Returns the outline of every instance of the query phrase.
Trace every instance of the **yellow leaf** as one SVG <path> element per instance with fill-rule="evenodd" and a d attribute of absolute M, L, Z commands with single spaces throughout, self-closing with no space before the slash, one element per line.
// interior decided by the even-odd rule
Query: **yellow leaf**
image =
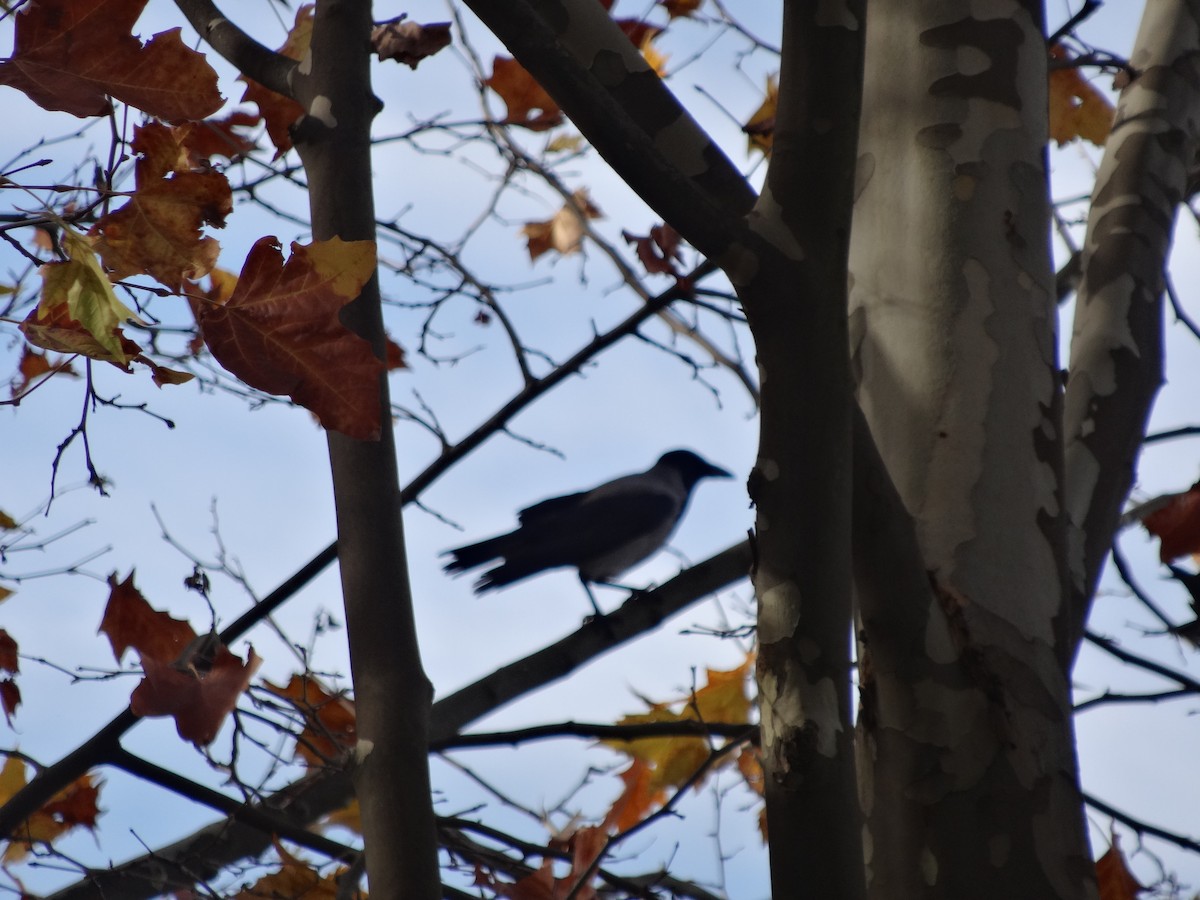
<path fill-rule="evenodd" d="M 778 81 L 776 76 L 769 76 L 767 82 L 766 95 L 762 103 L 742 128 L 743 132 L 748 135 L 748 151 L 758 150 L 768 157 L 771 153 L 778 101 Z"/>
<path fill-rule="evenodd" d="M 572 194 L 573 204 L 569 203 L 560 208 L 551 219 L 538 222 L 527 222 L 520 232 L 528 238 L 527 246 L 531 261 L 535 259 L 552 249 L 563 256 L 579 252 L 586 229 L 584 218 L 595 219 L 603 217 L 601 211 L 591 202 L 586 189 L 579 189 Z M 584 213 L 582 218 L 576 208 Z"/>
<path fill-rule="evenodd" d="M 376 249 L 374 241 L 345 241 L 335 237 L 324 241 L 315 241 L 306 247 L 307 257 L 314 271 L 324 278 L 330 279 L 328 283 L 335 293 L 348 299 L 357 297 L 363 286 L 374 273 L 376 264 Z"/>
<path fill-rule="evenodd" d="M 1111 129 L 1115 114 L 1114 108 L 1104 95 L 1083 78 L 1078 68 L 1070 67 L 1052 69 L 1049 74 L 1049 135 L 1059 146 L 1082 137 L 1098 146 L 1103 146 Z M 1067 60 L 1071 58 L 1068 52 L 1059 45 L 1050 50 L 1052 59 Z"/>

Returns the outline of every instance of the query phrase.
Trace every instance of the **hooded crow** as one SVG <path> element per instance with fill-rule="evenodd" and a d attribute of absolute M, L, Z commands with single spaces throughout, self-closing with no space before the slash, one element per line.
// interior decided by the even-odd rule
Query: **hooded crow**
<path fill-rule="evenodd" d="M 696 482 L 707 477 L 729 478 L 733 475 L 687 450 L 673 450 L 662 455 L 648 471 L 621 477 L 586 491 L 545 500 L 518 512 L 519 527 L 513 532 L 444 552 L 451 557 L 444 571 L 457 574 L 499 559 L 504 562 L 484 572 L 473 587 L 477 594 L 504 587 L 550 568 L 575 567 L 598 616 L 602 614 L 590 590 L 590 583 L 608 583 L 661 548 L 667 541 L 682 516 Z"/>

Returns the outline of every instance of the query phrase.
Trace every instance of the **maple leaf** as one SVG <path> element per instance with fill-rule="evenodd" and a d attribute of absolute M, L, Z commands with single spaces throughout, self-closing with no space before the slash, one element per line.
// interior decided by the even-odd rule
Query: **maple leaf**
<path fill-rule="evenodd" d="M 279 897 L 291 900 L 335 900 L 340 896 L 338 880 L 344 869 L 323 877 L 311 864 L 287 852 L 276 839 L 274 845 L 281 862 L 279 870 L 262 878 L 234 895 L 234 900 L 274 900 Z"/>
<path fill-rule="evenodd" d="M 238 130 L 260 123 L 262 117 L 248 112 L 235 110 L 223 118 L 210 119 L 177 127 L 177 131 L 181 133 L 180 143 L 189 151 L 188 162 L 190 168 L 196 168 L 201 161 L 219 155 L 231 161 L 244 157 L 257 148 L 257 144 Z"/>
<path fill-rule="evenodd" d="M 703 0 L 658 0 L 659 5 L 663 7 L 668 13 L 669 17 L 673 19 L 680 17 L 691 17 L 693 13 L 699 9 L 702 4 Z"/>
<path fill-rule="evenodd" d="M 222 106 L 215 73 L 202 55 L 183 45 L 178 27 L 155 35 L 145 46 L 131 32 L 147 0 L 35 0 L 24 5 L 16 17 L 14 54 L 0 65 L 0 83 L 16 87 L 45 109 L 64 111 L 80 117 L 104 115 L 110 110 L 109 95 L 169 122 L 204 119 Z"/>
<path fill-rule="evenodd" d="M 1187 491 L 1170 496 L 1152 505 L 1153 509 L 1139 516 L 1147 532 L 1160 538 L 1160 560 L 1165 563 L 1185 555 L 1200 553 L 1200 481 Z"/>
<path fill-rule="evenodd" d="M 1098 146 L 1104 145 L 1113 123 L 1115 110 L 1104 95 L 1083 78 L 1078 67 L 1051 68 L 1049 75 L 1049 135 L 1059 146 L 1082 137 Z M 1060 45 L 1050 48 L 1050 57 L 1055 60 L 1066 61 L 1071 59 L 1070 52 Z"/>
<path fill-rule="evenodd" d="M 675 261 L 683 261 L 680 249 L 681 236 L 670 225 L 653 225 L 648 236 L 637 236 L 623 230 L 622 237 L 629 243 L 634 244 L 639 259 L 649 274 L 666 274 L 679 275 L 675 265 Z"/>
<path fill-rule="evenodd" d="M 483 83 L 499 95 L 506 105 L 507 113 L 504 124 L 519 125 L 534 131 L 545 131 L 562 123 L 564 119 L 561 109 L 520 63 L 509 57 L 496 56 L 493 61 L 492 75 Z"/>
<path fill-rule="evenodd" d="M 353 747 L 357 740 L 355 704 L 343 696 L 330 694 L 308 676 L 296 674 L 292 676 L 287 685 L 281 686 L 266 682 L 265 688 L 290 703 L 304 716 L 305 726 L 297 739 L 296 754 L 311 765 L 320 766 L 341 759 L 347 750 Z"/>
<path fill-rule="evenodd" d="M 289 130 L 291 125 L 304 115 L 304 108 L 294 100 L 274 92 L 257 82 L 243 75 L 237 79 L 246 83 L 241 102 L 251 102 L 257 105 L 269 138 L 276 147 L 275 160 L 293 147 Z M 284 43 L 275 51 L 291 59 L 300 60 L 310 47 L 315 5 L 309 2 L 300 6 L 297 10 L 293 26 L 289 31 Z"/>
<path fill-rule="evenodd" d="M 41 348 L 68 353 L 78 353 L 115 364 L 129 372 L 128 364 L 140 351 L 140 347 L 122 335 L 119 327 L 125 320 L 136 318 L 131 310 L 118 300 L 91 247 L 83 236 L 66 228 L 63 242 L 68 261 L 47 264 L 41 268 L 43 286 L 41 299 L 22 324 L 21 329 L 29 342 Z"/>
<path fill-rule="evenodd" d="M 118 663 L 129 648 L 138 652 L 145 677 L 132 692 L 130 704 L 132 713 L 141 717 L 172 716 L 181 737 L 201 746 L 211 742 L 262 662 L 251 648 L 245 664 L 212 635 L 198 637 L 190 624 L 153 609 L 134 585 L 132 573 L 120 584 L 114 575 L 109 577 L 110 593 L 99 631 L 107 635 Z"/>
<path fill-rule="evenodd" d="M 758 150 L 766 156 L 770 155 L 776 118 L 778 98 L 778 81 L 776 76 L 768 76 L 766 94 L 762 103 L 741 129 L 748 137 L 748 151 Z"/>
<path fill-rule="evenodd" d="M 665 800 L 665 790 L 652 788 L 654 773 L 651 765 L 644 760 L 635 757 L 628 768 L 622 771 L 619 776 L 624 785 L 622 793 L 610 808 L 604 821 L 604 827 L 621 832 L 634 826 Z"/>
<path fill-rule="evenodd" d="M 371 46 L 381 61 L 389 59 L 405 64 L 415 70 L 421 60 L 430 57 L 451 44 L 450 22 L 431 23 L 424 25 L 409 21 L 401 21 L 406 17 L 402 14 L 399 18 L 373 27 L 371 35 Z"/>
<path fill-rule="evenodd" d="M 291 244 L 291 255 L 285 265 L 277 238 L 264 236 L 252 247 L 230 298 L 221 305 L 192 297 L 190 303 L 209 349 L 221 365 L 250 386 L 269 393 L 288 396 L 314 413 L 324 427 L 361 440 L 377 440 L 381 428 L 380 379 L 385 364 L 373 355 L 370 344 L 343 326 L 339 318 L 340 308 L 355 299 L 375 270 L 375 243 L 334 238 L 305 245 Z"/>
<path fill-rule="evenodd" d="M 19 666 L 18 647 L 17 643 L 5 629 L 0 628 L 0 673 L 18 674 Z M 20 691 L 15 682 L 8 674 L 0 678 L 0 706 L 3 710 L 8 724 L 12 726 L 12 717 L 21 701 Z"/>
<path fill-rule="evenodd" d="M 46 354 L 38 352 L 28 345 L 23 348 L 21 359 L 18 364 L 18 371 L 11 383 L 11 397 L 18 398 L 25 394 L 33 385 L 35 381 L 46 375 L 46 379 L 59 374 L 76 379 L 80 375 L 71 365 L 69 359 L 53 360 Z"/>
<path fill-rule="evenodd" d="M 581 188 L 572 194 L 572 203 L 564 204 L 550 220 L 525 223 L 520 233 L 528 238 L 527 246 L 531 262 L 552 249 L 563 256 L 579 252 L 586 229 L 584 219 L 600 219 L 604 215 L 590 200 L 587 190 Z"/>
<path fill-rule="evenodd" d="M 1096 863 L 1096 876 L 1100 900 L 1137 900 L 1138 894 L 1146 890 L 1136 879 L 1131 872 L 1120 849 L 1117 838 L 1114 834 L 1111 839 L 1111 846 Z"/>
<path fill-rule="evenodd" d="M 19 862 L 37 843 L 49 843 L 78 826 L 94 830 L 99 811 L 97 803 L 101 781 L 86 773 L 54 795 L 47 803 L 15 829 L 3 857 L 5 863 Z M 26 784 L 25 763 L 15 756 L 9 756 L 0 770 L 0 805 L 4 804 Z"/>
<path fill-rule="evenodd" d="M 126 204 L 98 220 L 90 232 L 96 239 L 95 245 L 114 281 L 136 274 L 149 274 L 170 289 L 179 291 L 184 281 L 199 280 L 215 266 L 220 244 L 200 232 L 204 225 L 224 226 L 226 216 L 232 212 L 232 193 L 226 176 L 214 170 L 191 171 L 188 150 L 180 133 L 157 123 L 137 127 L 130 147 L 140 155 L 135 170 L 136 189 Z"/>

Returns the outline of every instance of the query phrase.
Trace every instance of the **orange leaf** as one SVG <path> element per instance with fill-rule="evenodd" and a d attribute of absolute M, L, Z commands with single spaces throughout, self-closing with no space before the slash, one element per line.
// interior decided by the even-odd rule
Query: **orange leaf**
<path fill-rule="evenodd" d="M 671 19 L 679 17 L 690 17 L 702 4 L 702 0 L 659 0 L 659 5 L 665 8 Z"/>
<path fill-rule="evenodd" d="M 493 74 L 483 83 L 499 95 L 506 105 L 507 113 L 504 124 L 520 125 L 535 131 L 544 131 L 561 124 L 564 118 L 560 108 L 549 95 L 518 62 L 508 57 L 496 56 L 493 62 Z"/>
<path fill-rule="evenodd" d="M 651 787 L 653 772 L 649 764 L 639 758 L 635 757 L 628 768 L 619 774 L 625 788 L 607 813 L 603 824 L 605 828 L 621 832 L 628 829 L 640 821 L 665 799 L 665 791 Z"/>
<path fill-rule="evenodd" d="M 360 440 L 377 440 L 381 428 L 380 379 L 385 364 L 375 357 L 369 344 L 340 323 L 339 310 L 356 297 L 375 269 L 375 246 L 369 241 L 346 242 L 336 238 L 307 245 L 291 244 L 291 255 L 285 265 L 277 238 L 260 238 L 250 252 L 230 298 L 222 305 L 194 297 L 189 300 L 209 350 L 221 365 L 250 386 L 269 393 L 288 396 L 314 413 L 324 427 Z"/>
<path fill-rule="evenodd" d="M 1200 553 L 1200 481 L 1187 491 L 1176 495 L 1154 511 L 1144 516 L 1142 522 L 1148 532 L 1160 538 L 1160 560 L 1165 563 L 1185 555 Z"/>
<path fill-rule="evenodd" d="M 669 274 L 678 275 L 674 262 L 682 260 L 682 254 L 679 248 L 681 237 L 670 225 L 653 225 L 648 236 L 637 236 L 623 230 L 622 237 L 629 243 L 635 245 L 637 254 L 647 272 L 653 274 Z"/>
<path fill-rule="evenodd" d="M 290 702 L 304 716 L 305 726 L 297 741 L 296 754 L 312 765 L 324 765 L 343 757 L 346 750 L 352 748 L 357 740 L 355 707 L 346 697 L 330 695 L 315 681 L 303 675 L 293 675 L 286 686 L 278 686 L 266 681 L 266 689 Z"/>
<path fill-rule="evenodd" d="M 241 101 L 255 103 L 266 126 L 268 136 L 277 149 L 275 156 L 276 160 L 292 147 L 289 129 L 304 113 L 303 107 L 293 99 L 283 96 L 244 76 L 238 77 L 247 84 Z M 276 52 L 293 59 L 300 60 L 310 47 L 313 22 L 314 4 L 308 3 L 298 7 L 293 26 L 284 43 Z"/>
<path fill-rule="evenodd" d="M 762 103 L 741 129 L 748 137 L 748 150 L 758 150 L 769 157 L 772 147 L 778 100 L 778 81 L 776 76 L 769 76 L 767 82 L 766 95 Z"/>
<path fill-rule="evenodd" d="M 59 374 L 75 378 L 80 377 L 70 364 L 69 359 L 51 360 L 47 354 L 39 353 L 30 346 L 25 346 L 18 367 L 18 375 L 12 380 L 11 395 L 15 398 L 21 396 L 42 376 L 52 377 Z"/>
<path fill-rule="evenodd" d="M 80 827 L 94 829 L 99 810 L 97 804 L 100 782 L 88 774 L 84 774 L 60 791 L 41 808 L 15 829 L 3 857 L 5 862 L 16 862 L 23 858 L 36 843 L 49 843 L 73 828 Z M 0 772 L 0 804 L 6 802 L 26 783 L 25 765 L 18 757 L 9 756 Z"/>
<path fill-rule="evenodd" d="M 136 128 L 131 148 L 140 155 L 136 167 L 136 190 L 125 205 L 97 220 L 90 233 L 97 237 L 96 246 L 114 281 L 145 272 L 172 290 L 179 290 L 184 282 L 198 280 L 214 268 L 219 252 L 219 243 L 200 232 L 205 224 L 223 228 L 226 216 L 232 212 L 232 193 L 226 176 L 214 170 L 191 171 L 188 148 L 182 143 L 187 134 L 153 122 Z"/>
<path fill-rule="evenodd" d="M 1060 145 L 1081 138 L 1088 140 L 1098 146 L 1103 146 L 1111 129 L 1115 114 L 1114 108 L 1107 98 L 1087 81 L 1076 67 L 1052 68 L 1049 74 L 1049 136 Z M 1069 60 L 1072 56 L 1063 46 L 1057 45 L 1049 51 L 1053 60 Z"/>
<path fill-rule="evenodd" d="M 0 83 L 18 88 L 44 109 L 65 111 L 80 117 L 103 115 L 111 108 L 106 94 L 169 122 L 202 119 L 222 106 L 215 72 L 200 54 L 183 45 L 178 28 L 160 33 L 144 46 L 131 32 L 147 0 L 35 0 L 24 5 L 16 17 L 14 56 L 0 65 Z"/>
<path fill-rule="evenodd" d="M 261 121 L 261 116 L 241 111 L 235 111 L 220 119 L 207 119 L 201 122 L 180 126 L 181 142 L 189 152 L 188 161 L 190 168 L 196 168 L 201 161 L 216 156 L 222 156 L 231 161 L 241 158 L 257 148 L 257 144 L 242 134 L 237 129 L 255 125 Z"/>
<path fill-rule="evenodd" d="M 235 895 L 235 900 L 274 900 L 279 897 L 291 900 L 335 900 L 339 896 L 337 878 L 342 873 L 338 872 L 324 877 L 309 863 L 290 854 L 276 841 L 275 848 L 281 859 L 280 870 L 264 877 Z"/>
<path fill-rule="evenodd" d="M 1112 845 L 1096 863 L 1096 876 L 1101 900 L 1136 900 L 1138 894 L 1146 890 L 1135 878 L 1128 868 L 1115 834 L 1112 839 Z"/>
<path fill-rule="evenodd" d="M 573 203 L 564 204 L 551 219 L 537 222 L 526 222 L 520 233 L 528 238 L 527 246 L 531 261 L 551 250 L 563 255 L 579 252 L 586 229 L 584 219 L 600 219 L 603 214 L 590 200 L 586 189 L 578 189 L 572 195 Z"/>

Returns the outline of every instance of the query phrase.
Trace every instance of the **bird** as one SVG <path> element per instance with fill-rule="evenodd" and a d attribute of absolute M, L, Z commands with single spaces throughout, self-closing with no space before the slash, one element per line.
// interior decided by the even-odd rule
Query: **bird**
<path fill-rule="evenodd" d="M 613 580 L 660 549 L 666 543 L 684 513 L 694 487 L 703 478 L 730 478 L 733 474 L 710 463 L 692 451 L 677 449 L 663 454 L 652 467 L 643 472 L 622 476 L 592 489 L 545 500 L 518 511 L 519 527 L 508 533 L 443 552 L 449 559 L 443 570 L 457 575 L 499 559 L 502 563 L 482 573 L 473 586 L 476 595 L 503 588 L 544 571 L 564 567 L 575 567 L 597 617 L 603 615 L 590 588 L 591 584 L 615 585 Z"/>

